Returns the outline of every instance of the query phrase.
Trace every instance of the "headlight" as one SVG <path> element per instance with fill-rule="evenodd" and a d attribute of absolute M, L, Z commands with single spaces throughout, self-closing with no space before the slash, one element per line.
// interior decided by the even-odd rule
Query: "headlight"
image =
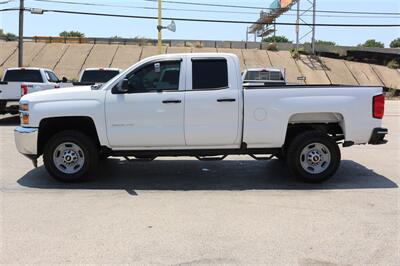
<path fill-rule="evenodd" d="M 26 104 L 20 104 L 20 109 L 19 107 L 20 111 L 29 111 L 29 105 L 25 103 Z"/>
<path fill-rule="evenodd" d="M 24 102 L 20 102 L 19 106 L 19 110 L 22 111 L 26 112 L 29 111 L 29 104 L 27 102 L 23 101 Z"/>

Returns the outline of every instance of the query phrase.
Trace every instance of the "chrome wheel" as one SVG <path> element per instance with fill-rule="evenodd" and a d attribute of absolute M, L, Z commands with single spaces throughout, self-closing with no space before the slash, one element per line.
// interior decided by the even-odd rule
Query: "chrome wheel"
<path fill-rule="evenodd" d="M 53 160 L 54 164 L 58 170 L 65 174 L 74 174 L 81 170 L 84 165 L 85 161 L 84 153 L 81 147 L 74 143 L 70 142 L 65 142 L 57 146 L 53 153 Z"/>
<path fill-rule="evenodd" d="M 331 160 L 331 154 L 328 148 L 324 145 L 320 143 L 311 143 L 304 147 L 301 152 L 300 157 L 300 162 L 303 169 L 307 172 L 313 174 L 318 174 L 323 172 L 329 167 Z"/>

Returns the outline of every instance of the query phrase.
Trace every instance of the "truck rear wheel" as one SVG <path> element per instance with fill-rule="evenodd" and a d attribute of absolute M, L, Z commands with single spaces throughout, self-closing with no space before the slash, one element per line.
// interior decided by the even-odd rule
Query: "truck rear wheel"
<path fill-rule="evenodd" d="M 287 163 L 294 175 L 306 182 L 315 183 L 324 181 L 330 178 L 337 170 L 340 164 L 341 156 L 340 150 L 336 142 L 326 134 L 318 131 L 310 131 L 301 134 L 294 138 L 288 149 L 287 156 Z"/>
<path fill-rule="evenodd" d="M 86 135 L 77 131 L 67 130 L 69 131 L 63 131 L 53 136 L 45 145 L 43 157 L 45 166 L 50 175 L 56 179 L 63 182 L 75 182 L 82 181 L 90 177 L 96 168 L 98 163 L 98 155 L 95 143 Z"/>

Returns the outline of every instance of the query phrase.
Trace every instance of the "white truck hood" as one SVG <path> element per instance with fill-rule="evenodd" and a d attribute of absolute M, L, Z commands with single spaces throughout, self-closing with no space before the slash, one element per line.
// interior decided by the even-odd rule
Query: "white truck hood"
<path fill-rule="evenodd" d="M 36 102 L 61 101 L 72 100 L 93 99 L 98 98 L 92 94 L 99 91 L 92 90 L 90 86 L 79 86 L 77 87 L 72 87 L 56 89 L 47 90 L 31 93 L 26 95 L 21 98 L 21 101 Z"/>

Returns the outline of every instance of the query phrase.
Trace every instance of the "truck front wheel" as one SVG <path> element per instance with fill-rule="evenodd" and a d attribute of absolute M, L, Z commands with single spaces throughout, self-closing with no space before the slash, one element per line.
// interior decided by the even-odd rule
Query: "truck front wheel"
<path fill-rule="evenodd" d="M 98 152 L 95 143 L 86 135 L 80 132 L 71 130 L 67 130 L 56 134 L 47 142 L 44 148 L 43 158 L 45 167 L 52 177 L 63 182 L 74 182 L 81 181 L 88 178 L 93 173 L 97 166 L 98 160 Z"/>
<path fill-rule="evenodd" d="M 336 142 L 330 136 L 318 131 L 310 131 L 298 135 L 291 143 L 287 152 L 287 162 L 293 174 L 297 177 L 301 178 L 303 181 L 308 182 L 315 183 L 324 181 L 330 178 L 337 170 L 340 164 L 341 156 L 340 150 Z"/>

